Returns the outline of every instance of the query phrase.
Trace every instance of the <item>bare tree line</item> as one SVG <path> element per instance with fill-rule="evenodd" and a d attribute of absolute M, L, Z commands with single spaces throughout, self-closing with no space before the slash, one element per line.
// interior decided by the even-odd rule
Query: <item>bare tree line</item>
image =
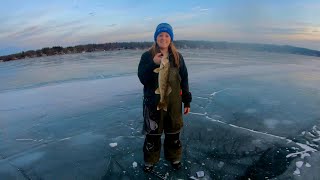
<path fill-rule="evenodd" d="M 120 50 L 127 49 L 146 49 L 150 47 L 153 42 L 113 42 L 115 43 L 93 44 L 81 45 L 65 47 L 57 46 L 51 47 L 45 47 L 41 49 L 24 51 L 14 54 L 4 56 L 0 56 L 0 61 L 6 61 L 37 57 L 57 55 L 69 54 L 89 52 L 102 51 Z M 201 41 L 178 40 L 174 42 L 176 46 L 180 49 L 192 49 L 196 48 L 203 49 L 228 49 L 247 50 L 262 51 L 284 53 L 299 54 L 303 55 L 314 56 L 320 57 L 320 51 L 297 47 L 285 45 L 284 46 L 268 44 L 257 44 L 239 43 L 223 42 Z"/>

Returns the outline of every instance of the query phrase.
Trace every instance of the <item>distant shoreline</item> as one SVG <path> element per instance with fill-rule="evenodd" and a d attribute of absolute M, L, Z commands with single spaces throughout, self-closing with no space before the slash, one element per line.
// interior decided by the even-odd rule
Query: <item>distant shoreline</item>
<path fill-rule="evenodd" d="M 73 54 L 89 52 L 104 51 L 108 51 L 130 49 L 146 49 L 152 46 L 153 42 L 113 42 L 115 43 L 93 44 L 81 45 L 65 47 L 58 46 L 50 47 L 52 48 L 46 47 L 41 49 L 35 50 L 23 51 L 19 53 L 4 56 L 0 56 L 0 62 L 16 60 L 22 59 L 56 55 Z M 286 45 L 261 44 L 245 43 L 223 42 L 203 41 L 177 40 L 179 41 L 174 41 L 174 43 L 178 49 L 193 49 L 197 48 L 202 49 L 226 49 L 247 50 L 273 52 L 293 54 L 297 54 L 311 56 L 320 57 L 320 51 L 304 48 Z"/>

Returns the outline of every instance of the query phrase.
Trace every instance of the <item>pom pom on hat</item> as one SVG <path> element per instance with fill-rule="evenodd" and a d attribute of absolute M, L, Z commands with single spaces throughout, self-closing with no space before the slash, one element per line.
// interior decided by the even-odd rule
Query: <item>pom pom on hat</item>
<path fill-rule="evenodd" d="M 160 33 L 165 32 L 169 34 L 171 38 L 171 41 L 173 41 L 174 37 L 173 30 L 170 24 L 166 23 L 160 23 L 157 27 L 154 34 L 154 41 L 156 41 L 157 37 Z"/>

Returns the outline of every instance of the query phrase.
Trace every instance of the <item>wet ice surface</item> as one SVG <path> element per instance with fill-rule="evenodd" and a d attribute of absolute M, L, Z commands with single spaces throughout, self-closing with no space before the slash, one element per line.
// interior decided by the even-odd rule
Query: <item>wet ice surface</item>
<path fill-rule="evenodd" d="M 167 179 L 182 179 L 197 178 L 197 172 L 203 171 L 205 176 L 201 179 L 310 179 L 319 177 L 320 113 L 318 109 L 320 102 L 320 58 L 305 56 L 258 52 L 227 50 L 211 51 L 205 50 L 182 50 L 189 71 L 190 89 L 194 95 L 190 114 L 184 117 L 184 128 L 181 135 L 183 146 L 183 168 L 178 171 L 173 171 L 169 163 L 163 159 L 163 151 L 153 174 L 144 174 L 141 168 L 143 163 L 142 148 L 144 138 L 141 134 L 142 124 L 142 87 L 136 75 L 137 67 L 142 51 L 125 51 L 103 52 L 58 56 L 0 63 L 0 172 L 0 178 L 9 179 L 160 179 L 159 175 Z"/>

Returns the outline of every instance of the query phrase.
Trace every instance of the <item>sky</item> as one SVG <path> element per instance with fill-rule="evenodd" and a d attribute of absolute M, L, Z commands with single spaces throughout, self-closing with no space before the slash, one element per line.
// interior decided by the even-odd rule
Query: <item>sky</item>
<path fill-rule="evenodd" d="M 67 47 L 81 44 L 114 42 L 153 41 L 153 34 L 157 25 L 162 22 L 168 22 L 173 26 L 175 40 L 202 40 L 236 42 L 259 43 L 286 45 L 290 45 L 320 50 L 320 0 L 258 0 L 209 0 L 205 1 L 183 0 L 164 0 L 160 1 L 150 0 L 75 0 L 57 0 L 53 1 L 33 0 L 24 1 L 18 0 L 2 0 L 0 8 L 0 56 L 25 50 L 40 49 L 44 47 L 60 46 Z"/>

